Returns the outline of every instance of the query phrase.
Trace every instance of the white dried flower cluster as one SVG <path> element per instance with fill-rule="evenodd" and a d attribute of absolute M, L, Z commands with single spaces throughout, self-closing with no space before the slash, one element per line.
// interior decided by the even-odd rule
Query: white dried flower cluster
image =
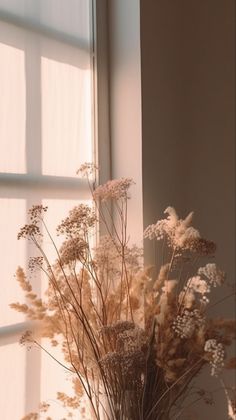
<path fill-rule="evenodd" d="M 215 263 L 209 263 L 205 265 L 207 266 L 201 267 L 198 270 L 198 274 L 202 276 L 202 275 L 206 277 L 211 285 L 214 287 L 220 286 L 224 283 L 225 279 L 225 273 L 218 268 Z"/>
<path fill-rule="evenodd" d="M 185 289 L 189 291 L 189 292 L 192 291 L 193 293 L 197 293 L 201 295 L 201 300 L 206 303 L 210 302 L 209 301 L 209 300 L 206 295 L 206 294 L 210 293 L 211 288 L 207 282 L 199 276 L 195 276 L 188 279 L 187 284 Z"/>
<path fill-rule="evenodd" d="M 186 285 L 180 293 L 179 296 L 178 300 L 180 305 L 182 305 L 187 309 L 191 309 L 195 303 L 197 298 L 198 298 L 201 303 L 205 304 L 209 303 L 209 298 L 205 295 L 209 293 L 210 293 L 210 287 L 206 280 L 203 279 L 199 276 L 196 276 L 189 278 Z M 199 296 L 197 297 L 197 295 L 200 295 L 200 300 Z"/>
<path fill-rule="evenodd" d="M 77 174 L 82 176 L 83 177 L 88 177 L 95 174 L 98 169 L 99 169 L 98 166 L 93 163 L 87 162 L 86 162 L 80 166 L 76 173 Z"/>
<path fill-rule="evenodd" d="M 172 326 L 173 329 L 179 337 L 184 338 L 190 338 L 193 334 L 195 332 L 196 328 L 201 326 L 204 322 L 204 320 L 197 309 L 193 310 L 194 311 L 184 310 L 184 311 L 182 315 L 178 315 Z"/>
<path fill-rule="evenodd" d="M 167 231 L 167 225 L 166 220 L 161 220 L 156 223 L 157 224 L 152 224 L 147 227 L 144 232 L 144 238 L 161 240 L 162 239 L 163 239 Z"/>
<path fill-rule="evenodd" d="M 210 339 L 205 342 L 204 351 L 211 354 L 211 358 L 210 362 L 211 368 L 211 375 L 213 376 L 217 376 L 219 372 L 222 368 L 224 365 L 224 361 L 225 353 L 223 344 L 216 341 L 216 339 Z"/>
<path fill-rule="evenodd" d="M 93 195 L 94 199 L 100 199 L 103 201 L 105 201 L 109 199 L 116 199 L 116 200 L 129 198 L 128 191 L 130 187 L 135 182 L 130 178 L 122 178 L 120 179 L 116 179 L 110 180 L 106 183 L 97 187 L 94 192 Z"/>
<path fill-rule="evenodd" d="M 188 290 L 186 287 L 180 292 L 179 296 L 178 301 L 180 305 L 185 307 L 187 309 L 191 309 L 195 303 L 196 299 L 196 296 L 193 290 L 189 288 Z"/>
<path fill-rule="evenodd" d="M 155 224 L 153 224 L 147 227 L 144 232 L 144 238 L 161 240 L 166 236 L 170 245 L 176 248 L 184 248 L 187 242 L 193 240 L 200 238 L 200 233 L 196 229 L 191 226 L 193 216 L 193 212 L 189 213 L 189 215 L 183 220 L 178 218 L 178 215 L 173 207 L 169 207 L 163 212 L 168 214 L 167 219 L 160 220 Z"/>

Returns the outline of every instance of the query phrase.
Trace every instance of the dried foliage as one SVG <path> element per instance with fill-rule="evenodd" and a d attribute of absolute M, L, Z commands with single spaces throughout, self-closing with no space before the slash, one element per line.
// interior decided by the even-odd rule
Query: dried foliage
<path fill-rule="evenodd" d="M 213 263 L 202 264 L 203 259 L 214 256 L 215 244 L 201 237 L 199 231 L 192 227 L 193 212 L 182 220 L 171 206 L 166 209 L 166 218 L 146 228 L 143 237 L 156 241 L 162 241 L 165 250 L 163 263 L 156 278 L 153 269 L 142 267 L 142 250 L 129 246 L 127 232 L 127 207 L 132 179 L 111 180 L 104 185 L 91 190 L 94 207 L 81 204 L 74 208 L 58 227 L 57 233 L 65 238 L 59 250 L 47 229 L 43 216 L 48 209 L 42 206 L 33 206 L 29 213 L 31 222 L 20 230 L 18 238 L 26 238 L 34 243 L 39 252 L 39 256 L 31 259 L 29 265 L 30 271 L 40 268 L 48 277 L 48 289 L 43 300 L 36 295 L 22 268 L 17 268 L 16 277 L 26 296 L 26 302 L 11 304 L 12 308 L 25 313 L 30 320 L 40 321 L 40 336 L 50 338 L 52 346 L 61 345 L 65 360 L 64 367 L 72 373 L 75 394 L 72 398 L 58 391 L 58 400 L 70 410 L 81 413 L 81 418 L 116 420 L 162 420 L 179 418 L 182 411 L 184 398 L 190 391 L 192 381 L 204 366 L 210 365 L 212 375 L 220 375 L 222 368 L 235 369 L 235 358 L 227 359 L 226 349 L 235 337 L 235 320 L 221 319 L 211 319 L 207 316 L 212 288 L 221 287 L 225 280 L 225 274 Z M 41 228 L 43 225 L 57 253 L 57 260 L 51 264 L 43 250 Z M 98 226 L 98 220 L 105 225 L 108 234 L 101 238 L 96 248 L 90 244 Z M 21 339 L 22 344 L 42 346 L 32 332 L 26 332 Z M 84 164 L 81 170 L 90 183 L 94 168 L 92 164 Z M 226 396 L 230 404 L 229 419 L 235 407 L 231 394 L 226 390 Z M 206 392 L 197 390 L 198 398 L 210 403 Z M 23 419 L 39 419 L 38 413 L 31 413 Z M 90 410 L 84 408 L 84 395 L 90 401 Z M 45 413 L 49 405 L 42 403 L 40 410 Z"/>

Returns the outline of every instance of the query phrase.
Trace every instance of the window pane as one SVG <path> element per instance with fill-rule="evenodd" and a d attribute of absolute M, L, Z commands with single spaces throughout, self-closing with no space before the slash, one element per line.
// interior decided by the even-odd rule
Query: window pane
<path fill-rule="evenodd" d="M 0 0 L 0 10 L 19 17 L 25 21 L 34 24 L 40 24 L 54 30 L 74 36 L 79 40 L 86 40 L 88 43 L 90 32 L 90 23 L 89 19 L 90 9 L 90 0 Z"/>
<path fill-rule="evenodd" d="M 25 173 L 25 127 L 26 109 L 25 100 L 25 80 L 24 51 L 18 48 L 2 43 L 2 37 L 0 34 L 0 55 L 1 59 L 0 72 L 0 113 L 1 117 L 0 132 L 0 172 L 10 172 Z M 0 23 L 0 33 L 8 28 L 9 31 L 9 25 L 4 25 Z M 12 32 L 12 37 L 15 35 Z"/>
<path fill-rule="evenodd" d="M 17 9 L 15 2 L 7 2 L 0 0 L 0 55 L 1 59 L 0 74 L 0 111 L 1 115 L 0 138 L 0 172 L 27 173 L 74 177 L 77 170 L 81 163 L 92 160 L 92 121 L 93 115 L 91 57 L 91 40 L 89 27 L 90 1 L 84 0 L 71 0 L 68 8 L 68 1 L 20 1 Z M 30 19 L 30 26 L 22 27 L 17 27 L 17 19 L 12 21 L 16 24 L 1 22 L 1 9 L 10 12 L 12 7 L 16 14 Z M 36 25 L 40 22 L 51 28 L 51 32 Z M 61 33 L 53 32 L 54 29 L 61 29 Z"/>
<path fill-rule="evenodd" d="M 49 48 L 52 50 L 52 58 L 55 53 L 55 46 L 60 54 L 61 62 L 44 57 L 41 60 L 42 72 L 42 166 L 43 174 L 50 175 L 76 176 L 76 171 L 81 163 L 92 160 L 92 141 L 91 137 L 92 117 L 91 113 L 92 107 L 91 100 L 92 96 L 91 91 L 91 72 L 88 67 L 89 63 L 81 56 L 81 52 L 77 49 L 62 45 L 59 46 L 55 43 L 47 44 L 47 52 L 50 57 Z"/>
<path fill-rule="evenodd" d="M 26 223 L 26 200 L 16 199 L 0 199 L 0 208 L 1 210 L 0 225 L 1 238 L 0 242 L 1 268 L 1 272 L 2 290 L 0 296 L 0 326 L 10 325 L 11 324 L 24 321 L 25 317 L 9 307 L 10 303 L 18 301 L 24 303 L 23 294 L 16 283 L 15 273 L 18 265 L 25 266 L 27 253 L 26 243 L 22 240 L 18 242 L 17 237 L 18 229 Z"/>

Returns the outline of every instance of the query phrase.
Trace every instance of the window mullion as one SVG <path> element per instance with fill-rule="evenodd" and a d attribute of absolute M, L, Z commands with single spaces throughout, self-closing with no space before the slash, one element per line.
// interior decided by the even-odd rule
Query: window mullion
<path fill-rule="evenodd" d="M 91 198 L 90 190 L 87 181 L 84 179 L 44 175 L 19 174 L 5 173 L 0 173 L 0 197 L 4 197 L 25 198 L 26 192 L 30 192 L 33 197 L 53 198 L 78 199 L 87 200 Z"/>

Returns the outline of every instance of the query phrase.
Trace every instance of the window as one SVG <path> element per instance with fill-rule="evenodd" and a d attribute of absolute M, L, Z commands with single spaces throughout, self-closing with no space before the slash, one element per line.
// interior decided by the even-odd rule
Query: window
<path fill-rule="evenodd" d="M 19 228 L 27 222 L 27 210 L 34 204 L 48 205 L 50 209 L 47 222 L 52 233 L 60 220 L 75 203 L 89 200 L 89 192 L 86 182 L 75 177 L 76 171 L 82 162 L 96 160 L 95 145 L 95 129 L 93 25 L 94 4 L 92 0 L 0 0 L 0 157 L 0 228 L 1 234 L 0 245 L 2 290 L 0 300 L 0 356 L 2 364 L 2 387 L 0 395 L 1 416 L 6 420 L 17 420 L 26 413 L 36 409 L 40 400 L 51 398 L 55 415 L 58 403 L 52 401 L 55 396 L 52 389 L 58 390 L 59 377 L 65 374 L 45 355 L 36 351 L 28 352 L 18 344 L 19 336 L 27 327 L 24 317 L 9 308 L 9 303 L 17 301 L 23 302 L 23 297 L 14 277 L 17 265 L 26 266 L 28 257 L 33 251 L 26 241 L 17 241 L 16 236 Z M 33 281 L 35 290 L 40 294 L 41 284 L 40 279 L 36 276 Z"/>

